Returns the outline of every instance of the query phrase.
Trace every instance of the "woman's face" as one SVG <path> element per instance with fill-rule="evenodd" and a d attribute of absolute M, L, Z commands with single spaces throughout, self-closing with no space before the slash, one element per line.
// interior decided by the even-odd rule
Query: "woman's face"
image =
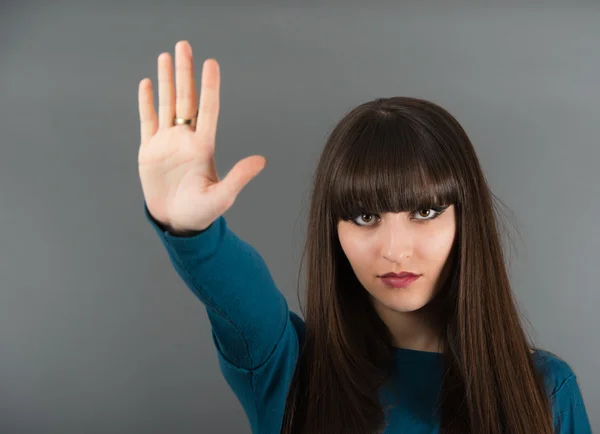
<path fill-rule="evenodd" d="M 455 205 L 450 205 L 435 218 L 437 212 L 431 209 L 423 209 L 412 212 L 376 214 L 359 216 L 354 219 L 358 226 L 349 221 L 341 220 L 338 224 L 338 234 L 341 246 L 358 280 L 369 293 L 377 311 L 388 310 L 399 312 L 410 312 L 418 310 L 427 305 L 439 289 L 437 283 L 439 279 L 446 279 L 442 272 L 451 251 L 455 237 L 456 229 Z M 421 276 L 405 288 L 396 288 L 386 285 L 380 276 L 390 272 L 399 273 L 404 271 L 411 272 Z"/>

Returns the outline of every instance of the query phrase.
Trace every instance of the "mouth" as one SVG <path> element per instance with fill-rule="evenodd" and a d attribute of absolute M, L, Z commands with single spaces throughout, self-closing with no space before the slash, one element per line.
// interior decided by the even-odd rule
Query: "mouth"
<path fill-rule="evenodd" d="M 410 272 L 403 271 L 405 272 L 395 273 L 391 272 L 380 276 L 378 277 L 385 278 L 389 277 L 402 278 L 407 277 L 420 276 L 414 273 Z"/>
<path fill-rule="evenodd" d="M 387 273 L 390 275 L 385 275 L 380 277 L 384 284 L 389 287 L 396 288 L 406 288 L 409 286 L 421 276 L 410 273 L 405 273 L 399 277 L 394 273 Z"/>

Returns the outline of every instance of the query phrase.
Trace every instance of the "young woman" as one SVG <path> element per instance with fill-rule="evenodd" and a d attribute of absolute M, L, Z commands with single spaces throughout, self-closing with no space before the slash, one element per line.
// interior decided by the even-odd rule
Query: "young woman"
<path fill-rule="evenodd" d="M 591 429 L 575 374 L 566 362 L 549 352 L 531 347 L 521 324 L 505 265 L 491 193 L 470 140 L 457 121 L 448 112 L 432 102 L 406 97 L 382 98 L 359 105 L 341 120 L 328 138 L 314 175 L 306 244 L 306 307 L 302 307 L 304 319 L 290 311 L 259 253 L 229 229 L 223 216 L 245 185 L 265 167 L 266 158 L 255 155 L 239 161 L 221 181 L 213 161 L 219 106 L 220 74 L 215 59 L 204 61 L 198 111 L 191 46 L 182 40 L 176 46 L 176 85 L 169 52 L 158 56 L 159 112 L 155 111 L 150 79 L 139 82 L 140 133 L 139 168 L 146 215 L 167 249 L 174 268 L 206 307 L 222 373 L 244 408 L 254 433 L 508 433 L 512 434 L 591 433 Z"/>

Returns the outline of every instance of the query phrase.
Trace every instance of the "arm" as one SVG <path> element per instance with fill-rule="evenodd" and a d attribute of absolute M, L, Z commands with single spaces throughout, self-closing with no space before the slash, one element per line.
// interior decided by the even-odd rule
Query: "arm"
<path fill-rule="evenodd" d="M 559 434 L 591 434 L 592 432 L 582 395 L 575 375 L 570 375 L 562 384 L 552 397 L 553 403 L 555 433 Z"/>
<path fill-rule="evenodd" d="M 144 203 L 145 214 L 166 248 L 172 264 L 186 284 L 205 306 L 213 329 L 213 335 L 220 353 L 232 364 L 237 367 L 250 370 L 260 365 L 266 360 L 283 334 L 289 314 L 288 306 L 282 293 L 278 290 L 264 261 L 258 252 L 249 244 L 239 238 L 229 229 L 223 216 L 214 221 L 209 227 L 202 231 L 176 235 L 172 234 L 155 220 Z"/>

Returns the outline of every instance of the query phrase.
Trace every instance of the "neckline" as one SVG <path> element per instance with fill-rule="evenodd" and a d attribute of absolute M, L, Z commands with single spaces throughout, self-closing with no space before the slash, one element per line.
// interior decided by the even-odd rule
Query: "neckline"
<path fill-rule="evenodd" d="M 392 353 L 398 357 L 411 358 L 423 358 L 438 359 L 443 360 L 443 352 L 436 352 L 410 349 L 401 347 L 396 347 L 392 346 Z M 538 349 L 533 349 L 532 356 L 540 356 L 544 354 Z"/>
<path fill-rule="evenodd" d="M 392 347 L 393 354 L 399 357 L 416 359 L 414 358 L 426 358 L 443 360 L 443 353 L 439 352 L 434 352 L 421 350 L 417 350 L 399 347 Z"/>

